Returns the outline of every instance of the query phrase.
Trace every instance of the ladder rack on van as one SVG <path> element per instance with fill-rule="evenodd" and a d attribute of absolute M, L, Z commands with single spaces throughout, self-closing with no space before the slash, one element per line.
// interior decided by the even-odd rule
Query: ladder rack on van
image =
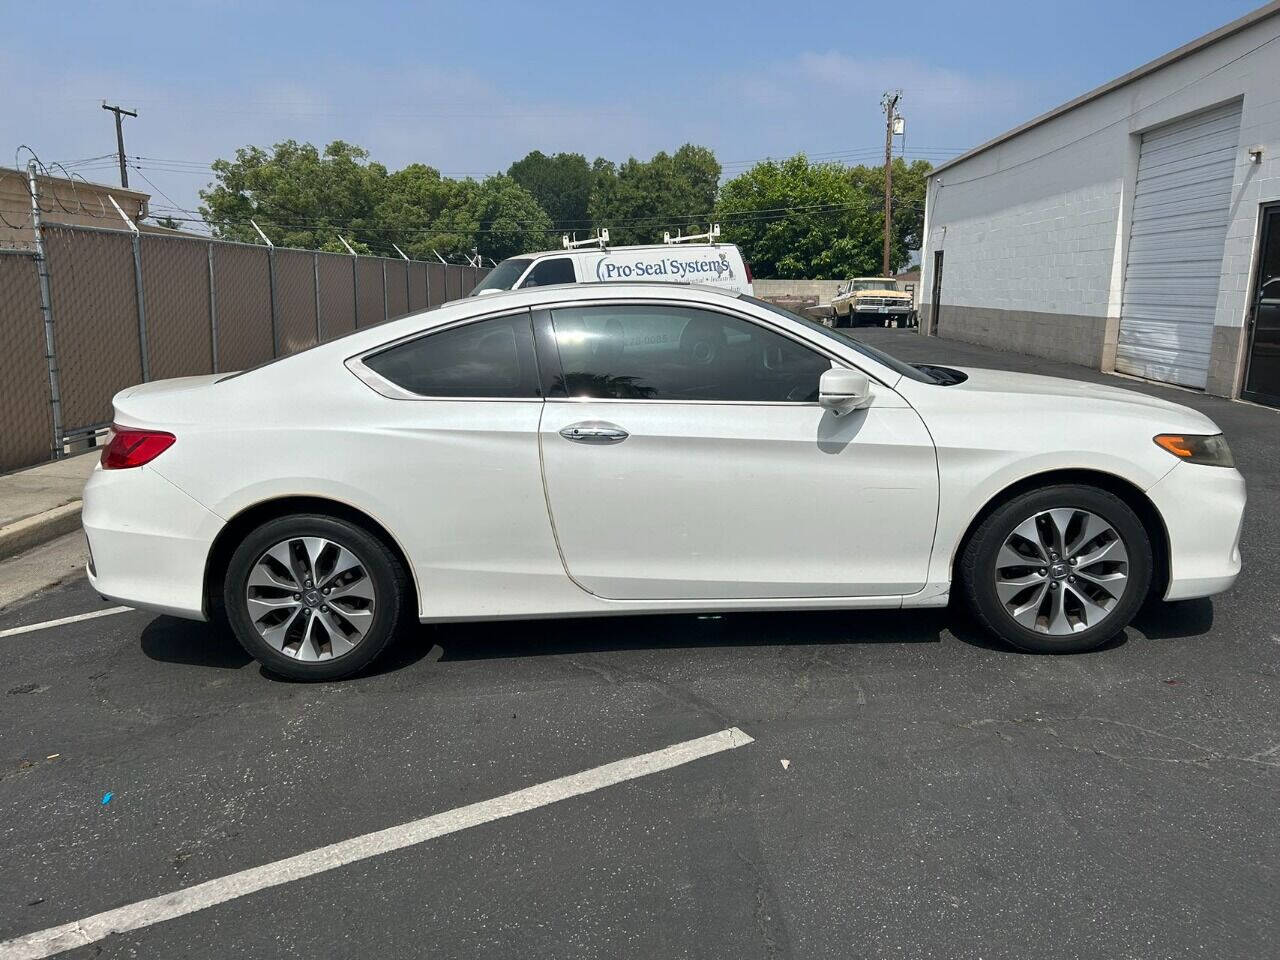
<path fill-rule="evenodd" d="M 564 249 L 575 249 L 580 247 L 593 246 L 597 246 L 601 249 L 606 248 L 609 242 L 609 232 L 607 228 L 601 229 L 596 237 L 579 240 L 571 240 L 570 235 L 565 233 L 562 237 L 562 244 Z"/>
<path fill-rule="evenodd" d="M 672 245 L 689 242 L 697 242 L 704 241 L 715 242 L 721 236 L 721 227 L 719 223 L 711 224 L 707 233 L 684 236 L 679 230 L 674 238 L 669 232 L 664 231 L 664 244 Z"/>

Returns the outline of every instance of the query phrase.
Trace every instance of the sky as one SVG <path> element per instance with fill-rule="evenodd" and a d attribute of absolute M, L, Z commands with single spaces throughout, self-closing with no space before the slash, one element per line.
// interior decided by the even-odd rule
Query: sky
<path fill-rule="evenodd" d="M 118 183 L 114 160 L 115 140 L 113 117 L 101 109 L 103 99 L 139 111 L 124 122 L 131 186 L 153 193 L 153 211 L 193 210 L 212 175 L 208 163 L 248 144 L 267 146 L 288 138 L 322 144 L 339 138 L 362 146 L 391 169 L 422 161 L 451 176 L 483 176 L 502 170 L 531 150 L 576 152 L 620 161 L 693 142 L 713 147 L 728 178 L 760 159 L 804 152 L 814 159 L 876 163 L 883 150 L 882 92 L 901 88 L 906 156 L 939 162 L 1253 10 L 1255 0 L 984 0 L 873 4 L 848 0 L 769 2 L 528 0 L 517 3 L 289 3 L 185 0 L 37 5 L 0 0 L 0 76 L 6 95 L 0 111 L 0 166 L 24 143 L 46 163 L 61 162 L 95 182 Z"/>

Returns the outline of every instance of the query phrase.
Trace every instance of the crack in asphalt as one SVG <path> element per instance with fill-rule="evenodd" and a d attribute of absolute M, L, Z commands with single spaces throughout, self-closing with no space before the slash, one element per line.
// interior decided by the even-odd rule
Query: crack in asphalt
<path fill-rule="evenodd" d="M 1147 736 L 1181 744 L 1203 753 L 1204 757 L 1190 758 L 1164 757 L 1141 754 L 1128 756 L 1114 753 L 1092 744 L 1079 745 L 1066 742 L 1052 726 L 1044 726 L 1044 731 L 1062 746 L 1080 752 L 1087 752 L 1122 762 L 1141 761 L 1196 765 L 1211 762 L 1239 762 L 1280 769 L 1280 760 L 1274 761 L 1262 759 L 1280 752 L 1280 742 L 1267 750 L 1247 756 L 1225 753 L 1188 739 L 1171 735 L 1158 730 L 1110 718 L 1088 715 L 1071 716 L 1043 716 L 1016 718 L 985 718 L 958 725 L 971 731 L 982 727 L 998 725 L 1026 726 L 1041 724 L 1093 723 L 1117 727 Z M 1013 739 L 997 730 L 996 735 L 1007 742 Z"/>

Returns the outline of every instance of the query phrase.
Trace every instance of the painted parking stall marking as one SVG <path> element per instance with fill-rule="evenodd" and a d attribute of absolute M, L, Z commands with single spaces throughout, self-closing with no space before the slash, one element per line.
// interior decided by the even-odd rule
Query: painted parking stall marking
<path fill-rule="evenodd" d="M 27 625 L 0 630 L 0 639 L 69 624 L 113 615 L 128 612 L 135 608 L 127 606 L 114 607 Z"/>
<path fill-rule="evenodd" d="M 734 726 L 709 735 L 603 765 L 458 808 L 321 847 L 305 853 L 252 868 L 0 943 L 0 960 L 36 960 L 99 941 L 112 934 L 131 931 L 176 918 L 262 890 L 418 844 L 453 833 L 687 764 L 696 760 L 753 743 L 753 738 Z"/>

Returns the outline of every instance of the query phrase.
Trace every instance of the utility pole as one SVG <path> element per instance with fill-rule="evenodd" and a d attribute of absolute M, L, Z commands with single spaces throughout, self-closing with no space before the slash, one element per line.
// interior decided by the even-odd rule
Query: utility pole
<path fill-rule="evenodd" d="M 104 101 L 102 105 L 103 109 L 114 113 L 117 139 L 121 184 L 122 188 L 129 188 L 123 138 L 122 123 L 122 117 L 127 116 L 135 118 L 138 116 L 137 112 L 124 109 L 117 105 L 109 105 Z"/>
<path fill-rule="evenodd" d="M 892 210 L 891 196 L 892 192 L 892 151 L 895 122 L 898 118 L 896 112 L 897 106 L 901 98 L 901 90 L 892 92 L 886 92 L 882 98 L 882 106 L 886 115 L 886 127 L 884 177 L 884 228 L 883 251 L 883 276 L 887 277 L 891 276 L 891 244 Z"/>

